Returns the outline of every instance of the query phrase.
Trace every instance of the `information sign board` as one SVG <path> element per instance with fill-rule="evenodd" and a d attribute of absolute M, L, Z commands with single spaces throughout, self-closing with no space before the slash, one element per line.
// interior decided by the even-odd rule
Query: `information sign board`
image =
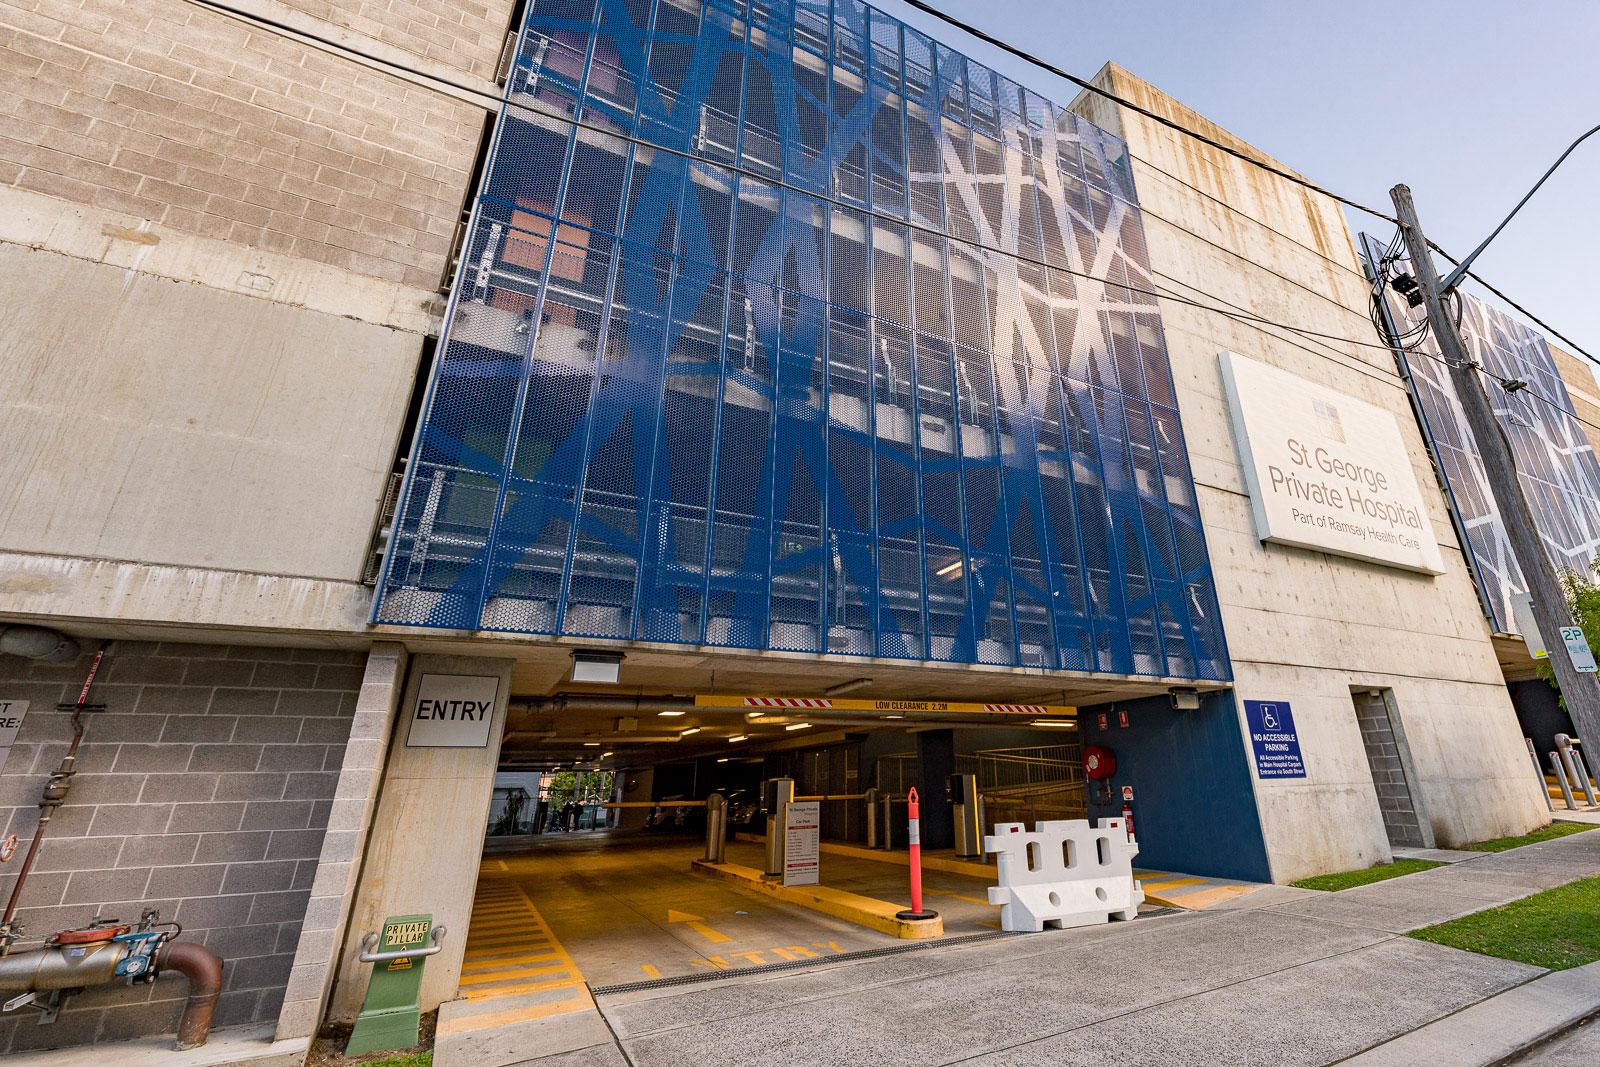
<path fill-rule="evenodd" d="M 785 854 L 783 881 L 784 886 L 819 884 L 820 875 L 820 801 L 791 802 L 784 805 Z"/>
<path fill-rule="evenodd" d="M 1245 700 L 1244 703 L 1258 777 L 1262 779 L 1305 778 L 1306 774 L 1289 702 Z"/>

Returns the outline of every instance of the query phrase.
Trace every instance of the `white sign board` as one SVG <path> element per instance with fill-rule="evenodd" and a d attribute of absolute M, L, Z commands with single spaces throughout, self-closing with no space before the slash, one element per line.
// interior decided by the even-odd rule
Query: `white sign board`
<path fill-rule="evenodd" d="M 1575 669 L 1583 673 L 1596 673 L 1598 668 L 1592 650 L 1580 626 L 1561 627 L 1561 635 L 1570 659 Z"/>
<path fill-rule="evenodd" d="M 783 882 L 784 886 L 820 884 L 820 801 L 805 802 L 791 802 L 784 805 L 785 856 Z"/>
<path fill-rule="evenodd" d="M 7 699 L 0 696 L 0 748 L 9 749 L 14 742 L 30 704 L 29 701 Z"/>
<path fill-rule="evenodd" d="M 420 680 L 416 697 L 411 709 L 407 748 L 482 748 L 487 746 L 493 719 L 500 679 L 496 677 L 434 674 L 423 674 Z"/>
<path fill-rule="evenodd" d="M 0 769 L 3 769 L 29 706 L 29 701 L 7 699 L 0 696 Z"/>
<path fill-rule="evenodd" d="M 1224 350 L 1219 358 L 1244 475 L 1252 502 L 1257 536 L 1263 541 L 1321 551 L 1428 574 L 1443 574 L 1442 558 L 1395 414 L 1389 411 L 1263 363 Z"/>

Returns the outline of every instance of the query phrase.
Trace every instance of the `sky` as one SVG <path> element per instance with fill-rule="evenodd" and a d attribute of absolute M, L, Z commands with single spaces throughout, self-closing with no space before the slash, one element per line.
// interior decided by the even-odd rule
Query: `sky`
<path fill-rule="evenodd" d="M 947 13 L 1086 79 L 1110 59 L 1317 183 L 1350 199 L 1393 213 L 1388 190 L 1397 183 L 1409 184 L 1427 236 L 1459 258 L 1478 245 L 1575 138 L 1600 123 L 1600 0 L 1453 0 L 1339 0 L 1334 4 L 1293 0 L 1100 0 L 931 0 Z M 1600 133 L 1576 150 L 1474 264 L 1474 270 L 1592 354 L 1600 358 Z M 1076 87 L 894 0 L 874 0 L 876 6 L 1061 104 L 1071 101 Z M 1393 225 L 1347 210 L 1353 234 L 1365 230 L 1388 240 Z"/>

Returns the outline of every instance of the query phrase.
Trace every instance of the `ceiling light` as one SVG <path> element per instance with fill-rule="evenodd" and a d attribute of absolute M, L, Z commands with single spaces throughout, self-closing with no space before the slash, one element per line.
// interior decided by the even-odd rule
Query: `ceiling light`
<path fill-rule="evenodd" d="M 896 720 L 904 719 L 904 716 L 899 714 L 891 714 L 883 716 L 885 719 Z"/>
<path fill-rule="evenodd" d="M 748 735 L 739 735 L 728 738 L 729 743 L 736 743 L 748 740 Z"/>
<path fill-rule="evenodd" d="M 606 751 L 601 754 L 601 758 L 607 758 L 613 755 L 613 751 Z"/>
<path fill-rule="evenodd" d="M 571 679 L 574 683 L 609 684 L 618 684 L 620 665 L 624 658 L 623 652 L 604 650 L 576 650 L 571 653 L 573 663 Z"/>
<path fill-rule="evenodd" d="M 679 736 L 684 737 L 700 732 L 701 728 L 697 726 L 693 726 L 683 730 Z"/>
<path fill-rule="evenodd" d="M 1032 721 L 1031 725 L 1035 727 L 1048 728 L 1074 728 L 1078 725 L 1076 720 L 1059 720 L 1041 719 Z"/>
<path fill-rule="evenodd" d="M 790 724 L 785 726 L 785 731 L 793 731 L 810 728 L 812 724 L 804 722 L 800 723 Z"/>
<path fill-rule="evenodd" d="M 937 577 L 943 577 L 959 570 L 963 565 L 963 560 L 958 560 L 935 572 Z"/>
<path fill-rule="evenodd" d="M 678 710 L 668 710 L 657 713 L 661 717 L 680 717 L 684 715 L 686 711 Z"/>
<path fill-rule="evenodd" d="M 725 763 L 730 761 L 730 757 L 720 757 L 722 758 L 717 758 L 716 762 L 721 763 Z"/>
<path fill-rule="evenodd" d="M 599 747 L 599 742 L 584 742 L 584 747 Z"/>
<path fill-rule="evenodd" d="M 847 682 L 839 684 L 824 690 L 824 696 L 837 696 L 872 684 L 872 678 L 858 678 Z"/>

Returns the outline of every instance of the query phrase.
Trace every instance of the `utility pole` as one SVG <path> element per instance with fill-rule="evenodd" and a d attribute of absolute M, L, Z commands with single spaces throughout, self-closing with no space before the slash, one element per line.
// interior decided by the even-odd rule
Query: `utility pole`
<path fill-rule="evenodd" d="M 1401 183 L 1390 191 L 1430 323 L 1485 469 L 1486 478 L 1532 600 L 1532 614 L 1548 649 L 1548 658 L 1578 736 L 1600 748 L 1600 683 L 1595 675 L 1576 671 L 1561 639 L 1561 628 L 1574 625 L 1565 596 L 1526 503 L 1509 444 L 1484 393 L 1479 374 L 1445 306 L 1437 270 L 1416 216 L 1409 188 Z"/>

